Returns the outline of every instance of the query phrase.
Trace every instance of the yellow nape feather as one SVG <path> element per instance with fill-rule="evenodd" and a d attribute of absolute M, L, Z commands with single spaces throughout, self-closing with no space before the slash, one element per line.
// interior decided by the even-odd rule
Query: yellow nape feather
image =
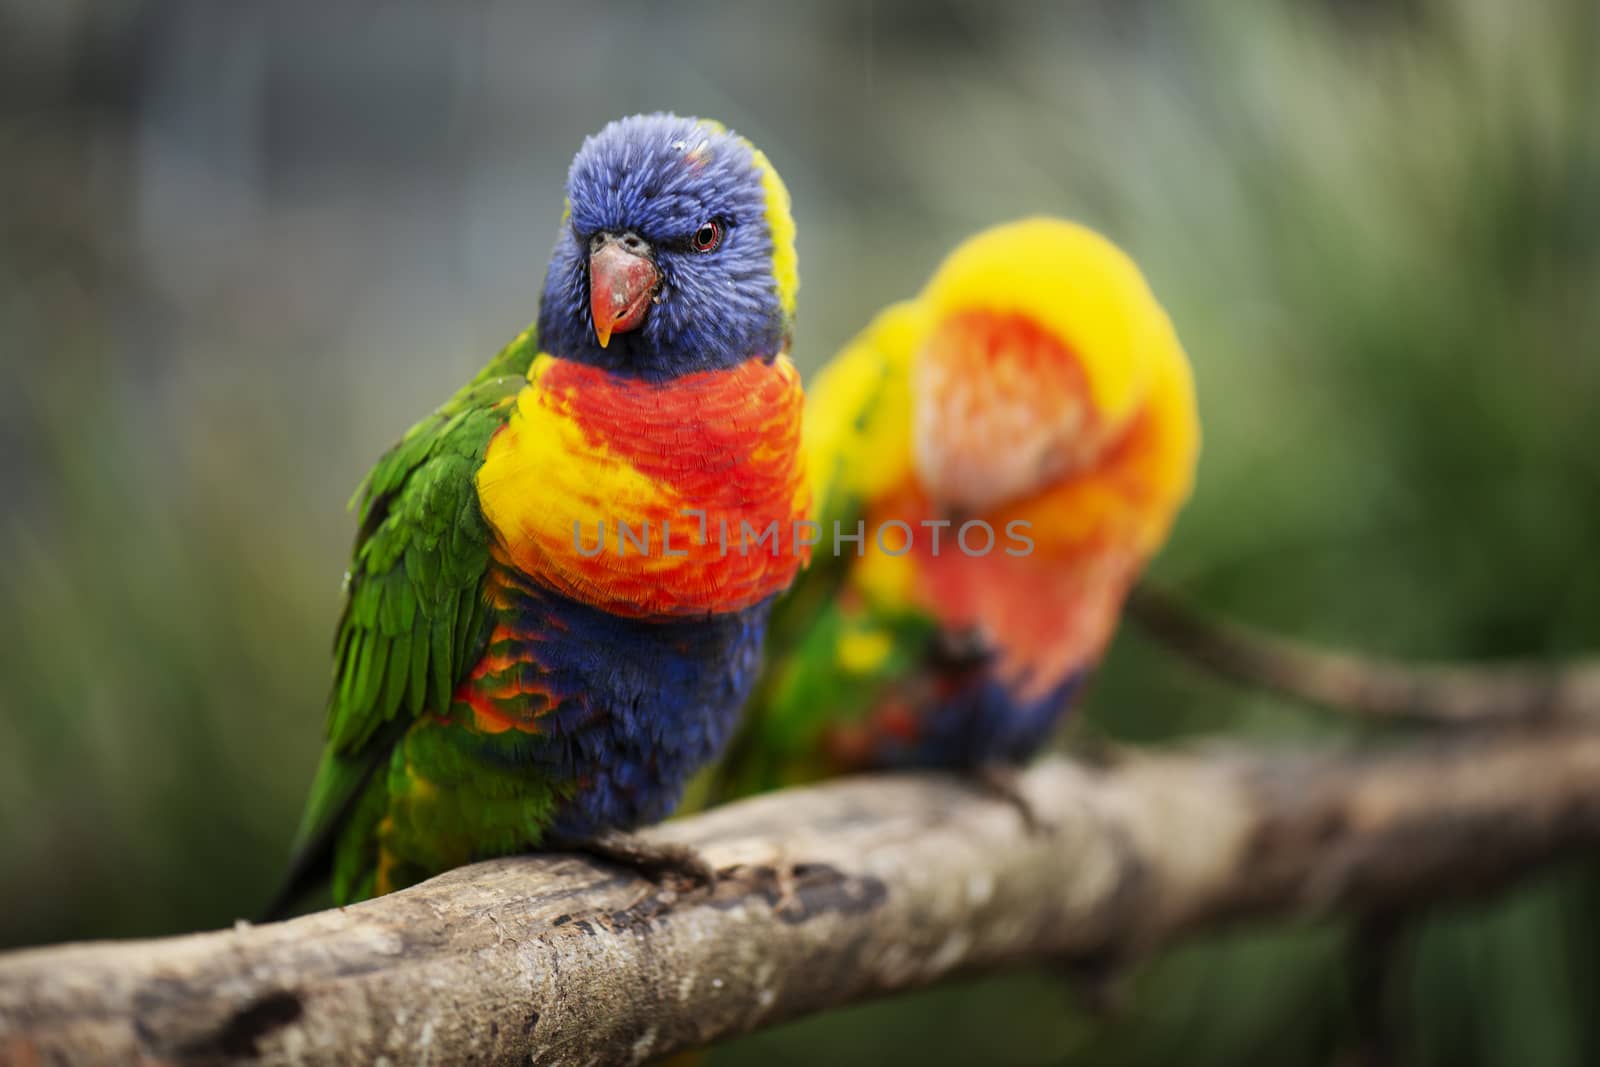
<path fill-rule="evenodd" d="M 789 191 L 765 153 L 751 145 L 753 161 L 760 174 L 766 201 L 765 215 L 773 246 L 772 272 L 785 318 L 792 323 L 795 317 L 799 278 L 796 244 L 797 227 L 793 218 Z"/>

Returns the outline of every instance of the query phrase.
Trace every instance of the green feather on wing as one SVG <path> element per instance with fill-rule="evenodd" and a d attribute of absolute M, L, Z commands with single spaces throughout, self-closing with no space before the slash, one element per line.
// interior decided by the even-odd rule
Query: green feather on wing
<path fill-rule="evenodd" d="M 537 349 L 531 329 L 517 338 L 444 405 L 409 430 L 375 465 L 350 502 L 359 519 L 344 611 L 334 641 L 334 677 L 329 702 L 326 745 L 295 840 L 290 876 L 276 904 L 281 908 L 332 870 L 336 898 L 348 899 L 371 874 L 364 863 L 347 864 L 337 842 L 372 832 L 383 811 L 367 788 L 408 726 L 425 711 L 447 709 L 454 689 L 481 653 L 490 627 L 482 590 L 489 560 L 490 532 L 479 509 L 474 478 L 490 438 L 506 421 Z"/>

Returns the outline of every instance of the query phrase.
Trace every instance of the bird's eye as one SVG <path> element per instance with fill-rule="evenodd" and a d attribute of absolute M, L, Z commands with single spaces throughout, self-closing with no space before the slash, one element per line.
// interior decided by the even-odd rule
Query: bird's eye
<path fill-rule="evenodd" d="M 706 222 L 699 227 L 692 236 L 690 242 L 692 249 L 698 253 L 708 253 L 716 249 L 722 241 L 724 232 L 722 224 L 719 220 L 713 219 Z"/>

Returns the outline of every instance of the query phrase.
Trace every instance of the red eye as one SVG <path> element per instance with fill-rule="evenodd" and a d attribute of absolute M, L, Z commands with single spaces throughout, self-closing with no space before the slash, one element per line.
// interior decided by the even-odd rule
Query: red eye
<path fill-rule="evenodd" d="M 706 253 L 714 250 L 719 246 L 723 237 L 723 228 L 720 222 L 716 220 L 708 220 L 692 236 L 690 242 L 692 249 L 698 253 Z"/>

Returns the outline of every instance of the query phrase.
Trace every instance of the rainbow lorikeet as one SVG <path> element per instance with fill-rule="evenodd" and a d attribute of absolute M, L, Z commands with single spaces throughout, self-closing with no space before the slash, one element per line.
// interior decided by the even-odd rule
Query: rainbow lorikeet
<path fill-rule="evenodd" d="M 625 851 L 616 833 L 666 817 L 691 774 L 718 755 L 757 676 L 772 599 L 792 581 L 805 553 L 724 552 L 706 526 L 789 524 L 809 507 L 801 450 L 802 391 L 787 352 L 798 279 L 789 193 L 763 152 L 711 121 L 656 114 L 619 120 L 585 141 L 569 169 L 567 203 L 546 274 L 536 327 L 516 338 L 472 380 L 382 457 L 356 494 L 359 526 L 337 638 L 327 743 L 298 836 L 295 889 L 330 874 L 338 903 L 390 891 L 478 858 L 557 844 Z"/>
<path fill-rule="evenodd" d="M 937 767 L 992 772 L 996 784 L 1041 746 L 1106 647 L 1131 584 L 1166 535 L 1190 489 L 1199 441 L 1191 371 L 1171 324 L 1133 262 L 1102 236 L 1073 223 L 1039 217 L 996 227 L 967 240 L 945 260 L 919 296 L 884 311 L 822 371 L 808 393 L 805 439 L 820 527 L 813 564 L 775 610 L 766 671 L 713 793 L 727 795 L 864 768 Z"/>

